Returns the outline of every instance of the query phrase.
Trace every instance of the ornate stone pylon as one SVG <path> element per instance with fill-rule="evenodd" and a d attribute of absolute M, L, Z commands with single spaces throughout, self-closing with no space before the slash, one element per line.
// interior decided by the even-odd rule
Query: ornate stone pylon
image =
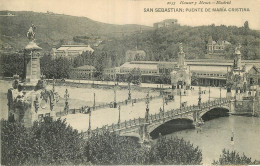
<path fill-rule="evenodd" d="M 26 126 L 24 127 L 28 127 L 32 126 L 33 122 L 37 120 L 39 121 L 46 117 L 51 117 L 56 118 L 56 112 L 52 110 L 56 102 L 57 102 L 59 97 L 57 93 L 54 88 L 51 90 L 46 90 L 46 84 L 45 77 L 41 76 L 40 65 L 40 55 L 39 51 L 42 50 L 35 42 L 35 30 L 36 28 L 33 24 L 29 29 L 27 33 L 27 37 L 30 41 L 26 46 L 24 50 L 24 61 L 25 67 L 24 65 L 23 84 L 19 81 L 19 77 L 16 76 L 13 84 L 13 88 L 9 89 L 7 94 L 8 102 L 8 115 L 10 121 L 16 121 L 20 122 Z"/>

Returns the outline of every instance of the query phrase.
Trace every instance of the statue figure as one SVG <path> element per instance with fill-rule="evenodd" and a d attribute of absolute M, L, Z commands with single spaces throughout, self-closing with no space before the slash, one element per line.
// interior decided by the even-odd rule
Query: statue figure
<path fill-rule="evenodd" d="M 184 53 L 182 43 L 179 44 L 179 49 L 181 54 Z"/>
<path fill-rule="evenodd" d="M 35 32 L 36 26 L 33 24 L 32 24 L 27 33 L 27 38 L 32 41 L 35 39 L 35 35 L 34 30 Z"/>
<path fill-rule="evenodd" d="M 239 43 L 237 47 L 235 49 L 235 54 L 242 54 L 240 52 L 241 44 Z"/>

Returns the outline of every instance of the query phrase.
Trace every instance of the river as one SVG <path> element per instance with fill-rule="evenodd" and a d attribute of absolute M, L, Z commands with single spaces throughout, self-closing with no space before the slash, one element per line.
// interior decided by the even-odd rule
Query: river
<path fill-rule="evenodd" d="M 242 155 L 243 153 L 247 156 L 255 160 L 260 160 L 260 119 L 256 117 L 234 116 L 230 116 L 228 117 L 224 117 L 218 118 L 205 122 L 200 128 L 192 129 L 188 129 L 172 133 L 167 135 L 166 137 L 172 137 L 176 136 L 190 142 L 194 145 L 199 147 L 202 151 L 203 159 L 203 164 L 211 164 L 214 160 L 218 160 L 219 156 L 221 155 L 224 148 L 230 150 L 235 150 Z M 231 141 L 232 131 L 234 132 L 234 145 L 231 145 Z"/>

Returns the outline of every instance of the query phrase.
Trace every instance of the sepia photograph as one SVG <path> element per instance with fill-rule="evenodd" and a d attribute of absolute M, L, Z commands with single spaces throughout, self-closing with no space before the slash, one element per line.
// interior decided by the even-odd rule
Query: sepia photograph
<path fill-rule="evenodd" d="M 7 166 L 26 165 L 52 165 L 56 166 L 71 165 L 217 165 L 260 165 L 260 9 L 260 0 L 95 0 L 0 0 L 0 130 L 1 134 L 0 155 L 1 165 Z"/>

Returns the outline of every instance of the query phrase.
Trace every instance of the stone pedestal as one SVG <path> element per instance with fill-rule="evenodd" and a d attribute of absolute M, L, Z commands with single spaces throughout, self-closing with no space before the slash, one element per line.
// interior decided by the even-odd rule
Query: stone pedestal
<path fill-rule="evenodd" d="M 28 63 L 27 62 L 26 71 L 27 71 L 26 74 L 26 78 L 25 82 L 28 83 L 30 83 L 36 85 L 41 76 L 40 69 L 40 63 L 39 54 L 37 53 L 31 52 L 31 54 L 32 54 L 30 59 Z"/>

